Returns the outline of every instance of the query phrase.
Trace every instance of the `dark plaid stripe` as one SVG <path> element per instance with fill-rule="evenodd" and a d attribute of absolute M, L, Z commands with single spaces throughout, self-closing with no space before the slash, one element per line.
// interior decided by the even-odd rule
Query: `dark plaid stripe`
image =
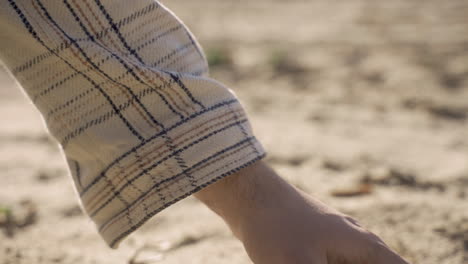
<path fill-rule="evenodd" d="M 58 139 L 62 145 L 63 148 L 65 149 L 69 141 L 77 137 L 83 133 L 88 129 L 94 126 L 102 124 L 110 119 L 115 115 L 115 111 L 109 111 L 92 120 L 79 127 L 67 134 L 62 139 Z M 125 102 L 119 105 L 118 106 L 119 111 L 122 112 L 128 108 L 133 105 L 135 98 L 141 99 L 147 95 L 153 92 L 153 90 L 149 88 L 142 90 L 136 94 L 134 98 L 131 98 Z M 46 120 L 50 120 L 47 117 Z"/>
<path fill-rule="evenodd" d="M 144 141 L 144 138 L 135 130 L 124 116 L 120 112 L 107 93 L 90 78 L 71 65 L 69 62 L 61 57 L 53 51 L 44 42 L 39 36 L 23 13 L 16 4 L 14 0 L 8 0 L 9 3 L 18 15 L 20 18 L 23 24 L 31 35 L 35 39 L 45 48 L 51 52 L 52 52 L 59 58 L 69 67 L 78 73 L 83 77 L 94 87 L 98 90 L 111 106 L 125 125 L 133 135 L 139 139 L 139 140 Z"/>
<path fill-rule="evenodd" d="M 156 184 L 150 187 L 147 192 L 140 196 L 136 199 L 130 204 L 130 208 L 140 201 L 143 197 L 152 191 L 157 187 L 161 185 L 172 181 L 177 178 L 181 176 L 188 171 L 197 169 L 200 166 L 219 156 L 224 154 L 229 151 L 233 150 L 245 144 L 247 144 L 251 141 L 256 139 L 254 137 L 250 137 L 242 140 L 221 150 L 210 156 L 198 162 L 189 168 L 177 174 L 165 179 L 160 181 Z M 100 231 L 114 218 L 110 218 L 99 226 L 98 230 Z M 129 209 L 128 206 L 127 208 L 118 212 L 114 214 L 116 216 L 121 215 L 124 211 Z M 156 167 L 153 164 L 152 167 Z M 93 214 L 89 214 L 92 216 Z"/>
<path fill-rule="evenodd" d="M 46 89 L 42 91 L 38 94 L 34 96 L 31 98 L 34 103 L 41 97 L 42 97 L 51 92 L 58 87 L 62 86 L 64 84 L 70 80 L 71 80 L 77 76 L 80 75 L 76 72 L 64 78 L 50 86 Z"/>
<path fill-rule="evenodd" d="M 73 78 L 77 76 L 75 73 L 64 78 L 60 81 L 50 86 L 42 92 L 36 97 L 33 99 L 37 100 L 40 97 L 48 94 L 56 88 L 65 85 L 69 81 L 73 80 Z M 139 50 L 150 42 L 154 42 L 162 38 L 169 33 L 173 32 L 173 29 L 169 29 L 169 30 L 158 35 L 137 47 L 136 49 Z M 105 47 L 100 46 L 110 54 L 99 61 L 95 63 L 97 67 L 101 66 L 112 58 L 116 55 L 108 51 Z M 158 59 L 158 64 L 162 63 L 178 53 L 173 51 L 171 53 L 164 55 Z M 124 77 L 126 77 L 127 73 L 125 73 L 113 79 L 118 80 Z M 87 73 L 93 70 L 92 68 L 88 69 L 82 73 Z M 175 27 L 180 29 L 180 26 Z M 150 66 L 153 67 L 155 66 Z"/>
<path fill-rule="evenodd" d="M 183 74 L 184 75 L 191 75 L 197 77 L 198 77 L 205 73 L 208 73 L 208 65 L 203 62 L 205 61 L 200 62 L 198 58 L 194 61 L 193 59 L 191 60 L 187 60 L 185 65 L 181 65 L 179 69 L 178 67 L 175 71 Z M 193 66 L 198 64 L 202 64 L 202 68 L 198 67 L 196 68 Z M 189 67 L 194 67 L 189 71 L 191 72 L 187 72 Z M 197 69 L 199 70 L 194 70 Z"/>
<path fill-rule="evenodd" d="M 117 173 L 113 172 L 114 177 L 113 177 L 115 185 L 119 186 L 129 179 L 126 179 L 137 172 L 138 174 L 138 170 L 153 163 L 154 161 L 166 157 L 174 150 L 167 148 L 160 144 L 153 144 L 156 142 L 149 142 L 140 153 L 145 157 L 145 161 L 141 160 L 137 162 L 126 163 L 125 173 L 121 172 Z M 201 137 L 201 135 L 230 123 L 235 120 L 232 113 L 228 112 L 228 113 L 223 112 L 218 115 L 213 113 L 212 118 L 196 125 L 193 128 L 176 135 L 173 139 L 177 146 L 185 144 Z M 103 191 L 98 193 L 94 193 L 93 196 L 86 197 L 86 201 L 91 201 L 88 203 L 88 210 L 93 211 L 97 204 L 106 197 L 112 194 L 108 191 Z M 163 162 L 163 166 L 168 165 Z M 138 168 L 134 166 L 139 165 Z"/>
<path fill-rule="evenodd" d="M 100 0 L 95 0 L 95 2 L 110 24 L 117 35 L 119 39 L 124 46 L 141 64 L 145 65 L 143 60 L 137 52 L 137 51 L 130 47 L 130 46 L 123 36 L 120 31 L 116 26 L 112 18 Z M 185 161 L 178 155 L 174 155 L 178 165 L 183 169 L 187 167 Z M 172 149 L 175 149 L 171 138 L 165 133 L 163 137 L 167 143 L 167 146 Z M 193 176 L 186 174 L 187 177 L 192 181 L 194 181 Z M 170 106 L 165 98 L 160 95 L 161 99 Z M 182 119 L 184 118 L 180 113 L 179 115 Z M 164 129 L 164 127 L 161 128 Z M 171 109 L 172 111 L 172 106 Z"/>
<path fill-rule="evenodd" d="M 178 30 L 183 26 L 181 25 L 177 25 L 177 26 L 168 30 L 141 44 L 136 48 L 137 51 L 144 48 L 150 44 L 154 43 L 169 34 L 173 33 Z M 32 76 L 36 76 L 48 70 L 48 68 L 44 68 L 39 72 L 31 73 Z M 81 40 L 83 39 L 79 38 L 75 40 L 79 43 L 80 42 L 84 42 L 89 43 L 90 39 Z M 131 36 L 130 35 L 139 29 L 139 26 L 126 34 L 127 35 Z M 102 60 L 101 64 L 102 63 L 106 61 L 113 56 L 108 56 L 106 59 Z M 101 35 L 100 37 L 96 37 L 95 40 L 99 40 L 103 37 Z M 162 14 L 160 17 L 168 14 Z M 67 47 L 71 46 L 70 42 Z M 97 63 L 98 66 L 101 63 Z M 65 78 L 69 78 L 69 75 L 68 77 Z"/>
<path fill-rule="evenodd" d="M 143 165 L 141 163 L 142 157 L 137 153 L 139 152 L 135 152 L 136 162 L 137 163 L 138 163 L 139 168 L 142 169 L 143 167 Z M 156 179 L 154 175 L 152 174 L 146 174 L 151 180 L 153 184 L 156 184 Z M 160 189 L 159 188 L 155 188 L 158 193 L 159 198 L 163 201 L 165 200 L 165 197 L 160 193 Z M 149 213 L 148 208 L 145 203 L 146 202 L 141 203 L 143 204 L 145 212 L 145 214 L 147 214 Z M 121 173 L 124 173 L 124 168 L 122 168 Z M 140 191 L 140 194 L 142 194 L 145 192 Z"/>
<path fill-rule="evenodd" d="M 163 147 L 161 144 L 153 144 L 156 142 L 150 142 L 140 151 L 135 151 L 135 155 L 143 155 L 145 160 L 139 160 L 136 162 L 132 162 L 126 165 L 125 172 L 111 173 L 115 175 L 114 179 L 115 185 L 119 186 L 130 176 L 138 171 L 142 167 L 150 165 L 155 160 L 162 157 L 172 150 Z M 177 142 L 177 145 L 181 145 L 191 141 L 203 134 L 231 122 L 236 119 L 228 116 L 233 116 L 230 112 L 219 115 L 213 115 L 214 117 L 208 120 L 198 124 L 191 129 L 179 134 L 172 139 Z M 86 197 L 86 200 L 89 200 L 88 207 L 91 211 L 99 201 L 108 196 L 111 192 L 103 192 L 97 193 L 90 197 Z M 230 118 L 223 120 L 226 117 Z M 164 166 L 168 164 L 161 164 Z M 169 172 L 173 174 L 175 172 Z"/>
<path fill-rule="evenodd" d="M 250 159 L 250 157 L 254 152 L 244 155 L 241 158 L 233 160 L 233 156 L 242 151 L 247 147 L 246 144 L 242 144 L 219 155 L 215 158 L 201 164 L 195 168 L 191 168 L 191 172 L 196 173 L 211 165 L 215 162 L 219 162 L 220 160 L 227 159 L 231 162 L 224 162 L 223 161 L 224 165 L 214 170 L 199 178 L 202 183 L 204 179 L 209 178 L 214 174 L 226 169 L 228 167 L 240 162 L 245 159 Z M 161 184 L 157 187 L 153 189 L 149 189 L 147 193 L 143 195 L 141 199 L 136 200 L 129 210 L 130 214 L 138 208 L 140 204 L 145 204 L 146 200 L 152 198 L 153 194 L 157 189 L 165 184 L 175 185 L 179 185 L 181 188 L 177 189 L 183 193 L 183 188 L 188 186 L 181 185 L 180 183 L 182 179 L 175 174 L 175 178 L 170 181 Z M 112 225 L 123 217 L 122 214 L 117 214 L 106 221 L 105 224 L 99 227 L 99 231 L 104 232 Z M 184 172 L 178 174 L 179 176 Z M 168 188 L 167 185 L 164 187 Z M 163 202 L 163 207 L 165 204 Z"/>
<path fill-rule="evenodd" d="M 141 84 L 149 88 L 153 88 L 155 93 L 161 98 L 166 105 L 174 114 L 179 115 L 179 117 L 183 118 L 182 114 L 175 110 L 165 97 L 159 91 L 142 80 L 133 70 L 122 58 L 118 56 L 113 53 L 111 53 L 114 58 L 118 60 L 121 65 L 127 70 L 126 74 L 130 73 L 131 76 Z M 64 2 L 74 18 L 79 24 L 82 29 L 86 35 L 90 36 L 89 32 L 83 24 L 76 13 L 73 9 L 67 2 L 67 0 L 64 0 Z M 153 115 L 151 115 L 144 105 L 137 99 L 137 102 L 143 109 L 153 122 L 162 128 L 164 128 L 162 123 L 156 121 Z M 131 93 L 133 93 L 129 87 L 120 83 Z M 95 43 L 105 49 L 100 43 L 96 42 Z"/>
<path fill-rule="evenodd" d="M 137 229 L 147 221 L 153 216 L 166 208 L 183 199 L 195 193 L 209 185 L 219 180 L 237 172 L 264 158 L 265 155 L 262 155 L 251 160 L 251 161 L 247 162 L 240 166 L 227 172 L 222 174 L 206 183 L 199 186 L 193 190 L 184 194 L 184 195 L 178 197 L 169 202 L 165 203 L 165 205 L 161 207 L 154 210 L 148 214 L 136 224 L 132 225 L 132 227 L 119 235 L 111 241 L 110 246 L 113 247 L 121 240 Z"/>
<path fill-rule="evenodd" d="M 136 181 L 146 173 L 148 173 L 153 169 L 170 158 L 174 157 L 204 141 L 215 135 L 227 130 L 242 123 L 247 122 L 247 118 L 233 123 L 229 124 L 206 135 L 198 139 L 191 142 L 191 143 L 177 149 L 172 149 L 172 153 L 159 160 L 134 177 L 126 180 L 126 182 L 123 186 L 119 188 L 118 193 L 120 193 L 130 184 Z M 90 216 L 93 217 L 103 208 L 115 199 L 115 196 L 113 196 L 105 202 L 98 208 L 92 212 L 88 212 Z M 183 171 L 187 171 L 188 167 L 185 167 Z M 192 185 L 195 186 L 197 185 Z"/>
<path fill-rule="evenodd" d="M 47 119 L 59 111 L 63 110 L 68 107 L 70 106 L 74 103 L 79 101 L 91 93 L 95 89 L 90 88 L 81 93 L 62 104 L 58 106 L 46 113 L 46 119 Z M 149 88 L 141 90 L 138 94 L 142 94 L 142 91 L 144 95 L 149 94 L 154 92 L 154 88 Z M 133 103 L 133 99 L 131 99 L 126 102 L 121 105 L 124 105 L 128 103 Z M 122 75 L 115 79 L 117 80 L 117 81 L 126 76 Z M 162 85 L 158 87 L 156 88 L 158 89 L 162 89 L 166 88 Z M 98 84 L 101 85 L 107 83 L 108 81 L 104 82 Z M 144 96 L 137 96 L 137 98 L 141 98 Z M 116 113 L 112 113 L 113 116 Z"/>
<path fill-rule="evenodd" d="M 185 31 L 187 36 L 190 40 L 193 46 L 196 50 L 202 60 L 205 60 L 205 58 L 202 51 L 199 48 L 192 36 L 190 32 L 185 28 L 184 27 L 184 31 Z"/>
<path fill-rule="evenodd" d="M 65 42 L 54 48 L 50 51 L 46 53 L 38 55 L 25 63 L 14 68 L 11 73 L 15 74 L 20 73 L 36 65 L 45 59 L 55 55 L 56 53 L 58 54 L 65 49 L 71 46 L 71 42 Z M 118 29 L 130 23 L 135 20 L 139 17 L 159 8 L 160 7 L 157 2 L 153 2 L 145 7 L 137 11 L 122 19 L 115 24 Z M 99 39 L 101 38 L 111 30 L 112 30 L 112 27 L 108 27 L 93 36 L 94 38 Z M 87 38 L 79 38 L 75 40 L 78 42 L 91 40 Z"/>
<path fill-rule="evenodd" d="M 37 65 L 44 60 L 49 58 L 58 54 L 62 51 L 71 46 L 71 42 L 65 42 L 67 43 L 62 43 L 57 47 L 46 53 L 37 56 L 30 60 L 24 64 L 13 69 L 12 72 L 14 74 L 22 73 L 22 72 L 31 68 L 32 67 Z"/>
<path fill-rule="evenodd" d="M 194 98 L 194 97 L 190 91 L 189 91 L 185 85 L 177 75 L 173 73 L 170 74 L 171 77 L 184 91 L 192 101 L 193 102 L 198 105 L 203 109 L 207 108 L 201 103 L 201 102 Z"/>
<path fill-rule="evenodd" d="M 178 54 L 183 51 L 192 46 L 191 42 L 182 44 L 168 54 L 162 57 L 157 61 L 149 65 L 150 67 L 154 67 L 158 66 L 165 61 L 177 54 Z"/>
<path fill-rule="evenodd" d="M 145 64 L 143 60 L 139 55 L 136 50 L 130 47 L 130 46 L 122 35 L 119 29 L 116 24 L 115 24 L 113 19 L 108 12 L 100 0 L 95 0 L 96 5 L 97 5 L 102 13 L 106 18 L 111 26 L 111 27 L 117 35 L 119 39 L 124 46 L 140 63 L 144 65 Z"/>
<path fill-rule="evenodd" d="M 157 133 L 140 144 L 134 147 L 128 151 L 124 153 L 118 158 L 112 162 L 105 168 L 103 170 L 100 175 L 93 179 L 93 181 L 88 185 L 80 192 L 80 196 L 83 197 L 89 189 L 99 182 L 104 175 L 118 162 L 129 156 L 131 154 L 145 145 L 150 142 L 166 133 L 168 133 L 174 129 L 202 115 L 206 114 L 215 110 L 229 105 L 235 103 L 239 102 L 235 99 L 231 99 L 233 100 L 224 101 L 198 112 L 166 129 L 163 131 Z"/>
<path fill-rule="evenodd" d="M 83 57 L 84 57 L 86 61 L 94 67 L 97 68 L 95 65 L 87 55 L 83 49 L 75 42 L 74 43 L 74 39 L 67 34 L 50 15 L 49 13 L 40 0 L 36 1 L 40 8 L 43 12 L 47 19 L 68 39 L 69 39 L 80 52 Z M 105 177 L 104 176 L 104 180 L 108 183 L 108 185 L 112 190 L 114 197 L 124 204 L 124 205 L 129 206 L 129 202 L 115 190 L 115 186 L 113 186 L 111 181 L 109 178 Z M 132 225 L 132 221 L 131 217 L 128 212 L 127 212 L 126 216 L 130 225 Z M 99 69 L 96 70 L 105 76 L 109 79 L 112 79 L 108 75 Z M 134 97 L 133 93 L 129 87 L 126 87 L 128 92 Z M 146 110 L 142 105 L 143 110 Z M 115 82 L 114 80 L 111 81 Z"/>
<path fill-rule="evenodd" d="M 120 85 L 125 88 L 132 98 L 134 98 L 136 103 L 142 108 L 145 113 L 151 120 L 155 124 L 163 128 L 163 124 L 158 121 L 149 112 L 139 99 L 135 97 L 135 95 L 131 88 L 124 84 L 120 82 L 115 81 L 113 78 L 103 71 L 90 59 L 86 53 L 78 43 L 62 29 L 50 15 L 43 5 L 40 0 L 37 1 L 41 9 L 52 24 L 57 27 L 64 36 L 74 44 L 74 45 L 80 52 L 87 62 L 91 64 L 97 72 L 102 74 L 111 81 L 118 85 Z M 181 114 L 174 110 L 164 97 L 158 92 L 157 92 L 166 105 L 176 114 L 181 116 Z M 124 64 L 122 59 L 113 53 L 109 51 L 109 53 L 121 63 Z M 74 15 L 75 19 L 79 22 L 80 26 L 83 26 L 80 20 Z M 68 8 L 69 7 L 68 3 L 64 0 L 64 4 L 65 2 Z M 129 69 L 126 67 L 128 74 Z M 90 32 L 84 31 L 88 34 Z"/>
<path fill-rule="evenodd" d="M 116 26 L 112 18 L 109 14 L 106 9 L 99 0 L 95 0 L 95 2 L 110 24 L 117 35 L 119 39 L 127 50 L 134 56 L 138 59 L 140 63 L 145 64 L 139 55 L 134 49 L 130 47 L 127 41 L 125 40 L 120 31 Z M 127 70 L 137 81 L 146 86 L 150 87 L 138 77 L 128 65 L 120 58 L 117 55 L 116 58 Z M 63 0 L 74 17 L 79 23 L 85 34 L 89 36 L 89 33 L 76 14 L 66 0 Z M 174 114 L 179 115 L 182 120 L 184 118 L 180 113 L 176 112 L 172 106 L 162 94 L 155 90 L 158 95 L 164 102 Z M 167 145 L 171 150 L 175 150 L 174 144 L 171 138 L 165 132 L 162 136 L 165 141 Z M 153 122 L 154 122 L 164 130 L 166 128 L 161 123 L 157 122 L 154 118 L 146 109 L 137 98 L 137 101 L 139 104 L 150 117 Z M 177 154 L 175 154 L 174 157 L 176 159 L 177 163 L 181 169 L 187 168 L 186 162 Z M 196 183 L 194 177 L 188 173 L 186 175 L 190 180 L 195 187 Z"/>
<path fill-rule="evenodd" d="M 182 28 L 182 26 L 181 25 L 177 25 L 167 30 L 155 38 L 153 38 L 140 45 L 135 50 L 139 51 L 151 45 L 164 38 L 164 37 L 176 32 Z M 161 57 L 157 60 L 154 62 L 146 64 L 151 67 L 159 66 L 166 61 L 184 49 L 192 45 L 190 44 L 192 43 L 184 43 L 181 48 L 174 50 L 167 54 Z"/>
<path fill-rule="evenodd" d="M 74 57 L 78 59 L 83 65 L 88 66 L 88 64 L 95 68 L 96 67 L 91 60 L 80 46 L 73 42 L 73 38 L 72 38 L 67 34 L 65 32 L 52 18 L 49 13 L 44 6 L 41 1 L 37 0 L 37 4 L 39 5 L 39 10 L 33 1 L 32 4 L 37 11 L 41 16 L 46 23 L 50 22 L 53 24 L 48 24 L 52 27 L 56 27 L 54 29 L 58 37 L 62 38 L 62 41 L 64 36 L 70 40 L 77 48 L 81 54 L 85 59 L 85 61 L 82 60 L 76 52 L 72 51 Z M 98 69 L 97 68 L 97 72 L 111 81 L 115 83 L 117 81 L 113 80 L 103 72 Z M 141 113 L 139 108 L 134 107 L 145 121 L 149 122 L 145 116 Z M 127 87 L 127 92 L 132 95 L 131 89 Z M 42 16 L 42 12 L 43 14 L 45 16 Z M 127 96 L 129 95 L 123 93 Z"/>
<path fill-rule="evenodd" d="M 13 0 L 9 0 L 10 5 L 13 7 L 20 17 L 22 19 L 23 23 L 35 39 L 39 41 L 46 49 L 51 50 L 41 39 L 37 34 L 27 19 L 21 11 Z M 83 77 L 90 82 L 97 88 L 98 88 L 114 109 L 114 110 L 118 111 L 114 103 L 101 87 L 97 86 L 95 82 L 93 81 L 87 76 L 80 72 Z M 131 132 L 141 140 L 145 140 L 138 133 L 119 112 L 119 115 Z M 128 206 L 128 202 L 124 199 L 118 193 L 114 192 L 118 199 L 124 204 Z M 59 57 L 70 67 L 79 72 L 78 70 L 74 68 L 71 64 L 59 56 L 56 56 Z M 37 2 L 42 10 L 47 13 L 42 3 L 38 0 Z M 105 180 L 109 183 L 111 188 L 114 188 L 109 180 L 105 176 Z M 126 214 L 129 220 L 129 224 L 132 224 L 131 221 L 130 215 Z"/>
<path fill-rule="evenodd" d="M 242 124 L 239 124 L 238 126 L 241 132 L 244 136 L 244 137 L 248 137 L 249 135 L 245 128 L 244 128 Z M 252 144 L 250 144 L 252 148 L 257 155 L 260 155 L 260 152 L 256 149 L 255 145 L 251 143 Z M 231 112 L 235 117 L 236 119 L 240 119 L 239 118 L 235 112 L 231 108 L 231 106 L 228 106 Z"/>

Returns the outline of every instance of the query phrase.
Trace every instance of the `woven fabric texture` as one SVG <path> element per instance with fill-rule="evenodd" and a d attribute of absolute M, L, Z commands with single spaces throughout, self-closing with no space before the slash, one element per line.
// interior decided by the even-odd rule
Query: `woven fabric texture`
<path fill-rule="evenodd" d="M 161 210 L 208 185 L 245 167 L 262 158 L 266 153 L 253 135 L 245 112 L 233 93 L 223 85 L 208 77 L 208 66 L 202 49 L 185 25 L 171 12 L 155 0 L 1 0 L 0 5 L 0 58 L 8 70 L 13 74 L 42 115 L 49 131 L 61 145 L 84 209 L 95 223 L 99 232 L 107 243 L 114 248 L 125 238 Z"/>

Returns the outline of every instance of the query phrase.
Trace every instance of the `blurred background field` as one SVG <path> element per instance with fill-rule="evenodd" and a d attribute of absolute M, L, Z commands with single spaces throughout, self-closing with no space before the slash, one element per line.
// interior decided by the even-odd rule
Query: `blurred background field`
<path fill-rule="evenodd" d="M 468 0 L 400 0 L 389 1 L 379 0 L 223 0 L 165 0 L 166 4 L 188 25 L 201 42 L 211 65 L 212 76 L 230 87 L 238 94 L 250 115 L 257 135 L 269 151 L 268 162 L 293 184 L 356 218 L 381 236 L 395 249 L 413 263 L 468 264 Z M 0 76 L 0 174 L 2 186 L 0 190 L 0 264 L 63 263 L 127 263 L 131 264 L 172 263 L 234 264 L 250 263 L 239 242 L 234 239 L 222 222 L 199 202 L 192 198 L 182 201 L 156 217 L 114 251 L 107 248 L 97 234 L 91 222 L 82 214 L 63 160 L 57 147 L 49 138 L 36 111 L 9 76 L 2 72 Z"/>

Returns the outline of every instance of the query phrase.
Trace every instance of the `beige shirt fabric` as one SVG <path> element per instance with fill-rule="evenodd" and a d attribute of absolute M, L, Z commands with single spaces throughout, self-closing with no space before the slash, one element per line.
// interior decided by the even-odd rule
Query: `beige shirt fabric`
<path fill-rule="evenodd" d="M 152 0 L 1 0 L 0 5 L 0 60 L 18 81 L 42 115 L 49 131 L 61 146 L 84 209 L 95 223 L 99 232 L 110 247 L 116 248 L 122 240 L 163 209 L 212 183 L 245 167 L 264 157 L 265 152 L 254 136 L 245 112 L 233 93 L 219 82 L 209 78 L 207 61 L 201 48 L 192 34 L 180 20 L 159 2 Z"/>

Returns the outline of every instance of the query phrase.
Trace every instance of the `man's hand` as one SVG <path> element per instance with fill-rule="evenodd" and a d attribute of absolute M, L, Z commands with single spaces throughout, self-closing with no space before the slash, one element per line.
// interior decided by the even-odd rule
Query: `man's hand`
<path fill-rule="evenodd" d="M 195 196 L 223 218 L 236 236 L 242 241 L 248 254 L 255 264 L 408 264 L 395 253 L 377 236 L 361 227 L 355 220 L 350 217 L 340 213 L 308 195 L 298 190 L 280 178 L 275 172 L 262 162 L 257 163 L 198 192 Z"/>

